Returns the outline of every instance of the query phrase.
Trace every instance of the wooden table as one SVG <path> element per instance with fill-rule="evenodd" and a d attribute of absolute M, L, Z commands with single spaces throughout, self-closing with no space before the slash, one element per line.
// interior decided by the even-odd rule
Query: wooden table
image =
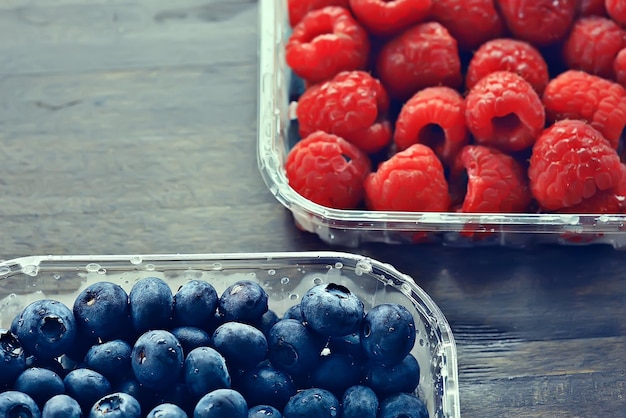
<path fill-rule="evenodd" d="M 257 3 L 253 0 L 4 0 L 0 7 L 0 255 L 3 259 L 30 254 L 252 252 L 329 249 L 316 236 L 296 230 L 289 212 L 275 201 L 258 174 L 255 152 L 257 73 Z M 384 261 L 413 276 L 441 307 L 455 331 L 459 355 L 461 411 L 465 417 L 611 417 L 626 415 L 626 253 L 603 247 L 558 248 L 544 247 L 527 250 L 485 249 L 451 249 L 438 246 L 399 246 L 367 245 L 354 251 Z"/>

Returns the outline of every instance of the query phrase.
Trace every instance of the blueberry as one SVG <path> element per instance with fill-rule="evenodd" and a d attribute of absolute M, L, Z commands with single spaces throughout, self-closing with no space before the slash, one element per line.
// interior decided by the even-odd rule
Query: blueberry
<path fill-rule="evenodd" d="M 261 331 L 250 325 L 237 322 L 227 322 L 216 329 L 212 337 L 213 346 L 225 357 L 227 363 L 232 368 L 246 369 L 255 366 L 267 357 L 268 346 L 266 338 Z"/>
<path fill-rule="evenodd" d="M 247 418 L 282 418 L 280 411 L 273 407 L 268 405 L 258 405 L 249 409 L 248 412 Z"/>
<path fill-rule="evenodd" d="M 323 389 L 315 388 L 301 390 L 289 400 L 283 411 L 284 418 L 335 418 L 339 416 L 339 402 L 333 394 Z"/>
<path fill-rule="evenodd" d="M 112 391 L 111 383 L 101 374 L 92 370 L 84 368 L 80 368 L 72 371 L 67 374 L 63 381 L 68 395 L 75 399 L 84 411 L 88 411 L 95 402 L 99 399 Z"/>
<path fill-rule="evenodd" d="M 183 351 L 181 346 L 176 337 L 169 332 L 164 330 L 153 330 L 145 333 L 140 336 L 135 343 L 131 355 L 131 366 L 137 380 L 148 388 L 155 390 L 161 390 L 166 388 L 170 385 L 172 381 L 176 381 L 180 375 L 183 367 Z"/>
<path fill-rule="evenodd" d="M 259 367 L 247 371 L 237 380 L 237 389 L 246 399 L 250 405 L 268 405 L 276 408 L 282 410 L 288 401 L 296 392 L 296 387 L 290 376 L 284 372 L 270 366 L 268 367 Z"/>
<path fill-rule="evenodd" d="M 360 332 L 355 332 L 350 334 L 342 336 L 334 337 L 329 338 L 328 347 L 331 353 L 338 354 L 345 354 L 352 355 L 355 359 L 360 361 L 365 357 L 361 346 L 360 339 Z"/>
<path fill-rule="evenodd" d="M 200 347 L 191 351 L 185 359 L 184 364 L 183 374 L 185 382 L 191 394 L 200 397 L 209 392 L 218 389 L 231 387 L 231 378 L 226 365 L 224 357 L 214 349 L 209 347 Z"/>
<path fill-rule="evenodd" d="M 368 362 L 364 368 L 364 384 L 372 388 L 378 395 L 382 397 L 401 392 L 411 393 L 417 388 L 420 376 L 420 368 L 418 363 L 414 356 L 409 353 L 401 363 L 392 366 L 388 366 L 372 361 Z"/>
<path fill-rule="evenodd" d="M 269 335 L 269 331 L 273 326 L 279 319 L 276 313 L 272 310 L 269 310 L 263 314 L 256 326 L 266 337 Z"/>
<path fill-rule="evenodd" d="M 26 368 L 36 368 L 47 369 L 54 372 L 61 377 L 61 379 L 65 376 L 68 370 L 63 366 L 59 360 L 55 359 L 41 359 L 34 356 L 28 356 L 26 359 Z"/>
<path fill-rule="evenodd" d="M 328 390 L 337 396 L 342 396 L 345 390 L 349 387 L 358 384 L 361 378 L 360 365 L 356 362 L 352 356 L 341 354 L 331 354 L 320 358 L 319 365 L 311 372 L 310 379 L 311 386 L 321 388 Z"/>
<path fill-rule="evenodd" d="M 94 345 L 98 344 L 99 340 L 96 338 L 92 338 L 84 335 L 79 332 L 76 337 L 72 346 L 65 351 L 64 356 L 73 361 L 77 363 L 82 362 L 90 348 Z"/>
<path fill-rule="evenodd" d="M 127 394 L 131 396 L 139 402 L 142 407 L 149 405 L 155 406 L 157 402 L 153 391 L 147 388 L 137 381 L 134 377 L 128 377 L 115 385 L 113 391 Z"/>
<path fill-rule="evenodd" d="M 20 316 L 17 326 L 17 335 L 25 351 L 41 358 L 51 359 L 60 356 L 74 344 L 76 333 L 76 323 L 72 310 L 60 302 L 47 299 L 36 301 L 25 307 Z"/>
<path fill-rule="evenodd" d="M 278 322 L 272 327 L 268 340 L 269 354 L 269 358 L 274 366 L 291 374 L 296 375 L 301 375 L 306 373 L 313 369 L 317 364 L 321 350 L 324 345 L 324 340 L 317 334 L 295 319 L 283 319 Z"/>
<path fill-rule="evenodd" d="M 344 393 L 342 399 L 342 418 L 376 418 L 379 404 L 378 398 L 372 389 L 368 387 L 360 385 L 356 385 L 347 389 Z"/>
<path fill-rule="evenodd" d="M 301 305 L 299 304 L 295 304 L 288 308 L 283 315 L 282 319 L 294 319 L 300 322 L 304 322 L 304 319 L 302 315 Z"/>
<path fill-rule="evenodd" d="M 98 282 L 87 286 L 77 297 L 74 302 L 73 311 L 77 324 L 79 332 L 90 337 L 106 340 L 120 337 L 120 329 L 124 329 L 124 325 L 128 323 L 130 311 L 128 293 L 120 286 L 110 282 Z"/>
<path fill-rule="evenodd" d="M 303 297 L 300 303 L 303 318 L 307 325 L 320 334 L 328 336 L 342 336 L 359 330 L 359 328 L 364 316 L 364 306 L 361 300 L 347 288 L 341 285 L 331 283 L 318 285 L 310 289 Z"/>
<path fill-rule="evenodd" d="M 174 299 L 171 289 L 165 281 L 156 277 L 149 277 L 141 279 L 134 284 L 129 295 L 131 318 L 133 328 L 138 332 L 144 332 L 149 330 L 164 329 L 168 327 L 171 321 L 174 303 Z"/>
<path fill-rule="evenodd" d="M 4 417 L 9 418 L 13 417 L 26 418 L 40 418 L 41 414 L 40 409 L 33 399 L 27 394 L 15 390 L 11 390 L 0 393 L 0 417 Z"/>
<path fill-rule="evenodd" d="M 404 306 L 393 303 L 376 305 L 366 315 L 361 328 L 360 340 L 365 353 L 370 359 L 384 364 L 391 365 L 400 363 L 413 348 L 416 337 L 415 324 L 412 315 Z"/>
<path fill-rule="evenodd" d="M 131 367 L 131 357 L 132 347 L 125 341 L 120 339 L 105 342 L 101 344 L 93 345 L 89 350 L 85 356 L 84 362 L 86 367 L 101 374 L 111 382 L 115 382 L 125 378 Z"/>
<path fill-rule="evenodd" d="M 178 406 L 174 404 L 169 403 L 165 403 L 159 405 L 155 407 L 147 414 L 146 418 L 187 418 L 188 416 L 185 411 Z"/>
<path fill-rule="evenodd" d="M 26 360 L 24 352 L 20 342 L 12 332 L 4 329 L 0 329 L 0 386 L 12 384 L 19 374 L 25 370 L 26 366 Z"/>
<path fill-rule="evenodd" d="M 42 418 L 82 418 L 83 414 L 81 408 L 76 400 L 65 394 L 59 394 L 61 395 L 56 395 L 49 399 L 44 405 L 42 411 Z"/>
<path fill-rule="evenodd" d="M 379 418 L 428 418 L 429 414 L 425 403 L 420 399 L 414 395 L 405 393 L 401 393 L 389 397 L 383 400 L 380 405 Z"/>
<path fill-rule="evenodd" d="M 138 401 L 133 397 L 125 393 L 117 392 L 105 396 L 98 400 L 93 406 L 90 411 L 89 418 L 141 418 L 141 407 Z"/>
<path fill-rule="evenodd" d="M 210 345 L 211 341 L 210 335 L 203 330 L 199 328 L 187 326 L 171 329 L 171 332 L 179 341 L 183 349 L 183 353 L 188 353 L 196 348 Z"/>
<path fill-rule="evenodd" d="M 25 370 L 19 375 L 14 384 L 13 389 L 24 393 L 30 396 L 37 404 L 41 408 L 51 398 L 56 395 L 65 393 L 65 387 L 62 379 L 58 374 L 48 369 L 43 368 L 33 367 Z"/>
<path fill-rule="evenodd" d="M 201 328 L 210 322 L 217 308 L 218 298 L 215 288 L 209 283 L 205 281 L 195 280 L 191 280 L 180 287 L 174 297 L 174 318 L 177 326 L 188 326 Z"/>
<path fill-rule="evenodd" d="M 268 309 L 268 296 L 264 289 L 257 283 L 251 281 L 243 280 L 235 283 L 227 288 L 222 294 L 219 300 L 218 308 L 219 312 L 225 321 L 235 321 L 247 323 L 256 323 Z"/>
<path fill-rule="evenodd" d="M 231 389 L 217 389 L 203 396 L 198 402 L 194 410 L 194 418 L 247 418 L 248 412 L 248 408 L 245 398 L 238 392 Z"/>
<path fill-rule="evenodd" d="M 155 405 L 169 404 L 173 404 L 178 406 L 188 414 L 192 414 L 197 398 L 191 394 L 187 386 L 182 382 L 178 382 L 171 388 L 164 392 L 158 393 L 155 400 L 156 401 Z"/>

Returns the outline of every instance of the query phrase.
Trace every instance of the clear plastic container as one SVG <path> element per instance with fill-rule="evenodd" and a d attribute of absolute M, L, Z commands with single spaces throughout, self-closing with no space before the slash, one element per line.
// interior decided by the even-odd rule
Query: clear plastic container
<path fill-rule="evenodd" d="M 182 284 L 191 279 L 208 280 L 220 294 L 235 281 L 243 279 L 256 281 L 264 287 L 269 296 L 269 306 L 279 315 L 298 301 L 307 290 L 317 284 L 332 282 L 346 286 L 363 300 L 366 309 L 385 302 L 399 303 L 408 308 L 416 320 L 417 341 L 412 352 L 420 364 L 421 370 L 420 382 L 416 393 L 426 402 L 431 417 L 450 418 L 460 417 L 456 347 L 451 330 L 443 314 L 430 297 L 409 277 L 389 265 L 361 256 L 336 252 L 294 252 L 290 253 L 186 255 L 30 256 L 0 263 L 0 328 L 8 329 L 13 318 L 28 304 L 36 300 L 47 298 L 59 300 L 71 307 L 75 298 L 86 286 L 99 281 L 109 281 L 119 284 L 128 291 L 137 280 L 144 277 L 159 277 L 167 281 L 174 291 Z"/>
<path fill-rule="evenodd" d="M 290 101 L 293 97 L 294 83 L 284 57 L 284 47 L 290 32 L 285 0 L 259 0 L 260 65 L 259 69 L 258 138 L 258 163 L 263 179 L 276 199 L 292 212 L 296 224 L 300 229 L 316 234 L 327 244 L 355 247 L 364 242 L 406 243 L 411 242 L 438 242 L 452 246 L 496 245 L 515 247 L 524 247 L 539 243 L 578 245 L 597 243 L 609 244 L 617 248 L 626 246 L 626 216 L 607 214 L 501 214 L 453 213 L 377 212 L 358 210 L 337 210 L 321 206 L 302 197 L 289 186 L 285 173 L 284 165 L 288 151 L 297 139 L 293 116 L 290 111 Z"/>

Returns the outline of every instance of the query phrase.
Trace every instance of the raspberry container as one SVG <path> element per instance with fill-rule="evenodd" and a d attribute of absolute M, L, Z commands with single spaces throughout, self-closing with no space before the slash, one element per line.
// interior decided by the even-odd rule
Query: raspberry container
<path fill-rule="evenodd" d="M 537 244 L 559 244 L 566 245 L 609 244 L 616 248 L 626 247 L 626 216 L 609 214 L 547 214 L 527 213 L 521 214 L 491 213 L 417 212 L 397 212 L 354 210 L 338 210 L 318 205 L 296 193 L 289 185 L 285 173 L 284 166 L 288 152 L 298 139 L 297 127 L 292 106 L 298 84 L 285 62 L 284 48 L 290 33 L 286 0 L 259 0 L 260 63 L 259 67 L 258 118 L 258 165 L 263 178 L 271 192 L 281 204 L 290 210 L 298 228 L 316 234 L 327 244 L 353 248 L 364 242 L 405 243 L 436 242 L 451 246 L 467 246 L 490 245 L 513 247 L 526 247 Z"/>
<path fill-rule="evenodd" d="M 416 322 L 417 340 L 412 353 L 419 362 L 421 369 L 420 381 L 416 394 L 424 400 L 432 418 L 454 418 L 460 416 L 458 389 L 456 347 L 450 327 L 441 311 L 427 294 L 409 277 L 389 265 L 358 255 L 330 252 L 293 252 L 254 254 L 242 254 L 118 256 L 114 255 L 92 256 L 30 256 L 0 263 L 0 328 L 8 329 L 13 318 L 29 303 L 44 298 L 59 300 L 72 308 L 75 297 L 87 286 L 97 281 L 108 281 L 120 284 L 127 292 L 138 279 L 146 277 L 158 277 L 167 281 L 174 292 L 185 282 L 192 279 L 206 280 L 212 284 L 219 294 L 236 281 L 244 279 L 259 282 L 269 295 L 269 307 L 279 315 L 298 301 L 307 290 L 317 284 L 331 282 L 343 285 L 359 296 L 367 309 L 385 302 L 400 303 L 409 309 Z"/>

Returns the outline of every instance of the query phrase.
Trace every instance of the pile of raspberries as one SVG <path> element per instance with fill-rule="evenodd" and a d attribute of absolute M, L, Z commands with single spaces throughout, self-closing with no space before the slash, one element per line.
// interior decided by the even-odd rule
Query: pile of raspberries
<path fill-rule="evenodd" d="M 327 208 L 384 211 L 502 213 L 626 213 L 626 166 L 622 161 L 622 137 L 626 121 L 626 0 L 288 0 L 289 21 L 292 31 L 286 44 L 285 59 L 294 76 L 303 82 L 303 93 L 297 98 L 296 117 L 301 140 L 290 150 L 285 167 L 289 184 L 304 197 Z"/>

